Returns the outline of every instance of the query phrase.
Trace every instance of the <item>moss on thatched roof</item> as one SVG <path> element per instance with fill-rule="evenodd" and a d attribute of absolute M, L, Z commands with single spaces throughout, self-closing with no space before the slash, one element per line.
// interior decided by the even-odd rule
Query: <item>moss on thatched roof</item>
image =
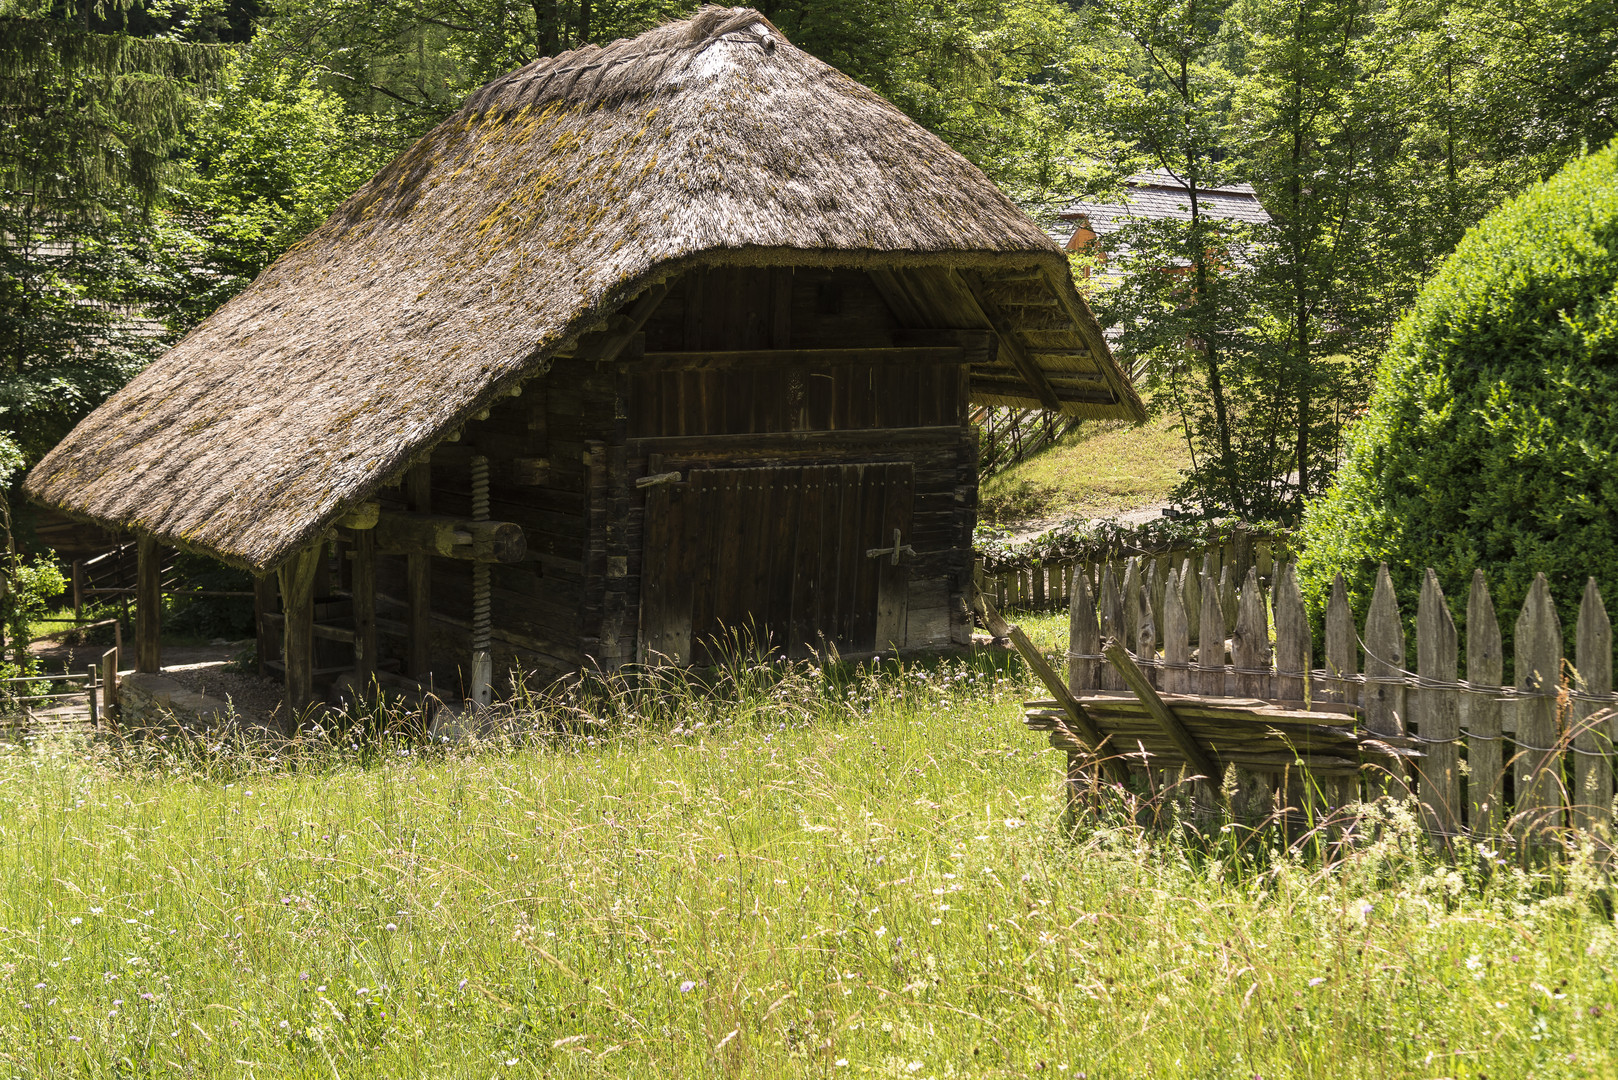
<path fill-rule="evenodd" d="M 761 15 L 748 9 L 705 8 L 695 16 L 626 40 L 543 59 L 495 81 L 356 192 L 328 220 L 78 426 L 27 478 L 29 494 L 86 520 L 154 535 L 261 571 L 274 567 L 443 439 L 651 283 L 703 263 L 835 264 L 903 269 L 954 267 L 981 275 L 1043 267 L 1045 303 L 1029 309 L 1028 341 L 1058 338 L 1052 353 L 1109 396 L 1081 407 L 1097 415 L 1137 415 L 1140 402 L 1110 360 L 1055 245 L 972 165 L 874 93 L 788 43 Z"/>

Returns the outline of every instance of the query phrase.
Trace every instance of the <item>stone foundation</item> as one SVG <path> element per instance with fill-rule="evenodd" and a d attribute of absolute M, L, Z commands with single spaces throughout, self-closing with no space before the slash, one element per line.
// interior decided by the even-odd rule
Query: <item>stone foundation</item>
<path fill-rule="evenodd" d="M 118 725 L 127 729 L 180 728 L 194 730 L 214 728 L 224 724 L 230 715 L 230 704 L 225 700 L 189 690 L 173 679 L 160 674 L 135 672 L 122 676 L 118 691 Z"/>

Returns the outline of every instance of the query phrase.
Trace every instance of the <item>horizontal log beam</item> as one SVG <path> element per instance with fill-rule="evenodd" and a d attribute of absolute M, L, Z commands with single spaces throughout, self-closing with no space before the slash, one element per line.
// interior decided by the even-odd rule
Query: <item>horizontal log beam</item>
<path fill-rule="evenodd" d="M 662 371 L 712 371 L 765 366 L 796 366 L 819 367 L 860 364 L 877 365 L 899 365 L 958 364 L 966 362 L 966 350 L 958 345 L 861 348 L 774 349 L 720 351 L 674 351 L 646 352 L 641 358 L 621 363 L 620 369 L 632 373 L 652 373 Z"/>
<path fill-rule="evenodd" d="M 771 454 L 807 450 L 856 450 L 873 453 L 885 452 L 898 453 L 904 448 L 930 444 L 959 443 L 964 428 L 957 426 L 928 426 L 907 428 L 824 430 L 684 436 L 658 436 L 630 439 L 631 451 L 636 454 L 659 453 L 681 457 Z"/>
<path fill-rule="evenodd" d="M 514 563 L 522 561 L 527 553 L 526 538 L 520 526 L 512 522 L 471 520 L 446 516 L 383 510 L 375 527 L 377 552 L 389 554 L 433 555 L 478 562 Z"/>

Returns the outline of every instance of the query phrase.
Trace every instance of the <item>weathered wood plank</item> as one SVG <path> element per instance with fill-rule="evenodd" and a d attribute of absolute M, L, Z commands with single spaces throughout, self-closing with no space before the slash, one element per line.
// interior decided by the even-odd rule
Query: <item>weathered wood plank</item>
<path fill-rule="evenodd" d="M 1257 698 L 1267 697 L 1272 691 L 1272 655 L 1269 640 L 1269 624 L 1261 585 L 1255 567 L 1249 569 L 1238 604 L 1238 619 L 1232 639 L 1232 652 L 1236 675 L 1236 693 Z"/>
<path fill-rule="evenodd" d="M 1276 671 L 1274 697 L 1284 700 L 1311 700 L 1311 688 L 1309 681 L 1313 655 L 1311 632 L 1300 588 L 1297 581 L 1295 563 L 1282 564 L 1273 589 L 1273 603 L 1275 624 L 1275 663 Z"/>
<path fill-rule="evenodd" d="M 1467 754 L 1468 826 L 1474 836 L 1497 835 L 1503 819 L 1502 806 L 1504 770 L 1502 747 L 1501 701 L 1496 698 L 1503 674 L 1503 642 L 1496 613 L 1483 571 L 1475 569 L 1470 589 L 1466 629 L 1467 680 L 1471 690 L 1461 698 L 1462 719 L 1468 734 Z"/>
<path fill-rule="evenodd" d="M 1516 624 L 1514 644 L 1514 675 L 1519 697 L 1516 737 L 1517 749 L 1513 769 L 1515 779 L 1517 835 L 1525 839 L 1563 825 L 1561 767 L 1563 757 L 1557 722 L 1557 705 L 1563 650 L 1561 629 L 1546 577 L 1541 573 L 1535 576 Z"/>
<path fill-rule="evenodd" d="M 1199 633 L 1201 610 L 1201 579 L 1192 563 L 1192 559 L 1187 555 L 1179 569 L 1179 580 L 1181 588 L 1183 609 L 1187 618 L 1188 636 L 1191 643 L 1200 643 Z"/>
<path fill-rule="evenodd" d="M 1366 683 L 1364 687 L 1363 702 L 1367 730 L 1379 735 L 1403 735 L 1406 730 L 1406 690 L 1404 670 L 1406 655 L 1405 635 L 1392 582 L 1386 564 L 1380 564 L 1366 621 L 1364 634 Z"/>
<path fill-rule="evenodd" d="M 1218 589 L 1218 595 L 1221 617 L 1226 637 L 1232 636 L 1235 632 L 1239 612 L 1236 582 L 1231 564 L 1227 563 L 1222 567 Z"/>
<path fill-rule="evenodd" d="M 1586 698 L 1609 698 L 1612 690 L 1612 628 L 1595 577 L 1589 577 L 1583 594 L 1576 628 L 1575 663 L 1578 678 L 1574 688 L 1580 695 L 1571 702 L 1570 723 L 1575 751 L 1571 824 L 1583 830 L 1608 831 L 1611 825 L 1614 781 L 1612 763 L 1615 729 L 1610 704 Z M 1604 717 L 1591 720 L 1605 709 Z"/>
<path fill-rule="evenodd" d="M 1221 603 L 1220 591 L 1211 574 L 1212 555 L 1205 557 L 1201 586 L 1201 613 L 1200 618 L 1198 692 L 1212 697 L 1225 693 L 1225 667 L 1226 653 L 1225 616 Z"/>
<path fill-rule="evenodd" d="M 1073 576 L 1069 626 L 1070 630 L 1069 689 L 1077 697 L 1099 688 L 1100 661 L 1094 658 L 1100 654 L 1101 636 L 1095 601 L 1085 574 L 1080 567 Z"/>
<path fill-rule="evenodd" d="M 1325 642 L 1326 700 L 1346 704 L 1356 704 L 1359 698 L 1358 687 L 1354 680 L 1358 673 L 1358 646 L 1354 617 L 1347 594 L 1345 581 L 1340 573 L 1335 575 L 1325 615 Z"/>
<path fill-rule="evenodd" d="M 1101 639 L 1112 638 L 1124 639 L 1126 630 L 1123 594 L 1114 575 L 1114 568 L 1108 564 L 1102 572 L 1099 618 Z M 1117 672 L 1108 664 L 1100 669 L 1100 683 L 1103 690 L 1122 690 L 1126 688 Z"/>
<path fill-rule="evenodd" d="M 1190 694 L 1192 677 L 1189 666 L 1190 654 L 1189 622 L 1177 571 L 1171 570 L 1166 582 L 1163 617 L 1163 664 L 1159 676 L 1159 684 L 1166 693 Z"/>
<path fill-rule="evenodd" d="M 1418 790 L 1424 821 L 1430 833 L 1439 838 L 1454 837 L 1460 830 L 1464 818 L 1461 797 L 1459 743 L 1460 734 L 1459 691 L 1451 686 L 1458 677 L 1458 642 L 1456 629 L 1435 571 L 1427 568 L 1418 604 L 1417 627 L 1417 671 L 1423 685 L 1416 689 L 1416 729 L 1427 745 L 1425 758 L 1417 765 Z"/>
<path fill-rule="evenodd" d="M 1139 558 L 1130 556 L 1126 561 L 1122 579 L 1121 592 L 1124 614 L 1124 634 L 1117 639 L 1124 642 L 1128 648 L 1136 649 L 1141 627 L 1141 605 L 1140 601 L 1142 570 Z"/>

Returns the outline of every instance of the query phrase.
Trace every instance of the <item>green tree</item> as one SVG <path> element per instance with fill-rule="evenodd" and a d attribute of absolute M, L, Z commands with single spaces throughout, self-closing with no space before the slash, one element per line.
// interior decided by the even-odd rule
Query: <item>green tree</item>
<path fill-rule="evenodd" d="M 1353 599 L 1368 596 L 1378 562 L 1387 562 L 1404 601 L 1413 605 L 1424 568 L 1433 567 L 1450 597 L 1463 596 L 1474 568 L 1485 570 L 1502 613 L 1520 603 L 1535 573 L 1545 572 L 1564 618 L 1571 621 L 1586 577 L 1595 574 L 1609 597 L 1618 586 L 1618 284 L 1618 146 L 1617 141 L 1497 209 L 1474 228 L 1428 284 L 1397 329 L 1381 365 L 1367 417 L 1352 431 L 1349 456 L 1335 484 L 1306 514 L 1300 575 L 1307 594 L 1320 604 L 1337 573 L 1343 574 Z"/>
<path fill-rule="evenodd" d="M 98 31 L 93 20 L 106 18 L 107 9 L 0 0 L 0 310 L 0 436 L 31 464 L 86 411 L 127 379 L 152 351 L 150 335 L 127 317 L 144 280 L 144 224 L 151 201 L 172 174 L 172 159 L 198 85 L 218 64 L 214 48 Z"/>

